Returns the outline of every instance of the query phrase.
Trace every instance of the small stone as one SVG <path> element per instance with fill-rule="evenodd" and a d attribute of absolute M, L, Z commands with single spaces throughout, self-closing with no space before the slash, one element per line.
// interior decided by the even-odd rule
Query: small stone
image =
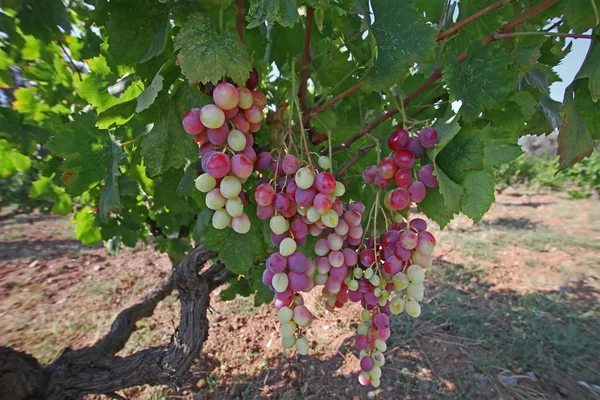
<path fill-rule="evenodd" d="M 529 378 L 529 379 L 535 382 L 537 381 L 537 378 L 534 372 L 529 372 L 526 374 Z"/>
<path fill-rule="evenodd" d="M 100 265 L 95 265 L 93 269 L 96 272 L 100 271 L 102 268 L 102 266 Z"/>
<path fill-rule="evenodd" d="M 352 374 L 348 373 L 347 373 L 342 376 L 346 379 L 350 379 L 352 378 Z"/>
<path fill-rule="evenodd" d="M 559 386 L 557 389 L 557 391 L 560 395 L 564 397 L 568 397 L 568 391 L 563 387 Z"/>
<path fill-rule="evenodd" d="M 561 293 L 571 293 L 572 291 L 572 290 L 569 286 L 561 285 L 562 286 L 557 286 L 555 287 L 555 291 L 557 291 Z"/>
<path fill-rule="evenodd" d="M 499 373 L 498 378 L 503 384 L 510 386 L 514 386 L 517 385 L 518 381 L 518 379 L 514 376 L 508 376 L 500 374 Z"/>
<path fill-rule="evenodd" d="M 375 392 L 373 391 L 369 391 L 367 395 L 368 399 L 374 399 L 376 396 Z"/>
<path fill-rule="evenodd" d="M 207 383 L 205 379 L 200 379 L 196 384 L 196 388 L 201 389 L 206 386 Z"/>

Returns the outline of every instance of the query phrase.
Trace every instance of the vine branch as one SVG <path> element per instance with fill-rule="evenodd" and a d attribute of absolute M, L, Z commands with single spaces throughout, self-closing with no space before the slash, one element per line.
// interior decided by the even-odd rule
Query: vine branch
<path fill-rule="evenodd" d="M 494 39 L 498 39 L 509 38 L 519 36 L 544 36 L 563 37 L 583 39 L 592 39 L 593 37 L 592 35 L 584 34 L 576 34 L 556 32 L 535 31 L 533 32 L 521 32 L 499 33 L 493 33 Z"/>
<path fill-rule="evenodd" d="M 489 43 L 495 40 L 494 35 L 499 34 L 504 34 L 521 25 L 528 20 L 551 6 L 558 2 L 560 0 L 546 0 L 541 3 L 537 5 L 513 20 L 505 24 L 494 32 L 483 39 L 482 42 L 484 44 Z"/>
<path fill-rule="evenodd" d="M 236 22 L 236 29 L 241 42 L 243 43 L 244 41 L 244 29 L 245 31 L 244 22 L 244 17 L 245 13 L 243 0 L 236 0 L 235 4 Z"/>
<path fill-rule="evenodd" d="M 312 28 L 315 10 L 311 7 L 307 7 L 307 11 L 305 31 L 304 39 L 303 52 L 300 69 L 300 78 L 298 92 L 298 97 L 304 118 L 309 114 L 309 111 L 306 98 L 308 75 L 308 66 L 311 60 L 310 53 L 310 45 Z"/>
<path fill-rule="evenodd" d="M 463 20 L 454 25 L 448 29 L 440 33 L 436 36 L 436 40 L 439 41 L 443 40 L 455 33 L 465 26 L 501 7 L 512 2 L 512 0 L 500 0 L 495 3 L 485 8 Z"/>

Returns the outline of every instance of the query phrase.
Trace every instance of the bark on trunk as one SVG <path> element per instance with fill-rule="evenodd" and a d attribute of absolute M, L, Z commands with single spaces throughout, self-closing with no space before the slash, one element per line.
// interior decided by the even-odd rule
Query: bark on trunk
<path fill-rule="evenodd" d="M 152 290 L 141 302 L 121 312 L 114 321 L 108 334 L 92 346 L 77 350 L 65 349 L 58 359 L 43 367 L 31 356 L 6 348 L 0 348 L 0 399 L 78 399 L 87 394 L 109 394 L 128 387 L 142 385 L 182 385 L 189 379 L 189 369 L 194 359 L 198 356 L 207 337 L 209 326 L 207 316 L 210 300 L 210 291 L 228 281 L 231 275 L 222 263 L 216 263 L 202 273 L 198 273 L 209 260 L 217 254 L 202 247 L 198 247 L 174 267 L 172 274 L 166 282 Z M 169 344 L 142 350 L 125 357 L 114 355 L 125 346 L 139 319 L 150 316 L 159 302 L 171 293 L 173 289 L 177 289 L 181 305 L 180 323 L 176 333 Z"/>

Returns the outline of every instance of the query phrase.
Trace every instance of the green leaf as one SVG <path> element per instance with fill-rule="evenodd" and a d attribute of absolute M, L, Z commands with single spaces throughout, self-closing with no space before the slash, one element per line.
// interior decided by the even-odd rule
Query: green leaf
<path fill-rule="evenodd" d="M 106 59 L 102 56 L 97 57 L 87 61 L 90 71 L 81 84 L 79 91 L 79 95 L 95 107 L 99 113 L 119 104 L 132 100 L 138 96 L 142 91 L 138 84 L 129 85 L 119 97 L 113 96 L 108 90 L 116 83 L 119 78 L 111 69 L 108 65 Z"/>
<path fill-rule="evenodd" d="M 206 229 L 211 221 L 213 212 L 209 209 L 204 209 L 201 213 L 197 215 L 196 222 L 193 231 L 193 238 L 196 243 L 200 243 Z"/>
<path fill-rule="evenodd" d="M 478 42 L 473 42 L 468 51 L 468 58 L 460 64 L 452 52 L 445 52 L 444 74 L 443 79 L 448 86 L 451 101 L 462 101 L 460 112 L 466 120 L 476 119 L 482 111 L 501 108 L 508 100 L 515 87 L 516 76 L 512 64 L 512 60 L 501 45 L 496 43 L 482 44 Z"/>
<path fill-rule="evenodd" d="M 188 253 L 193 249 L 190 243 L 189 238 L 168 238 L 160 236 L 155 239 L 156 249 L 161 252 L 167 252 L 172 259 L 179 261 L 183 259 L 187 253 Z"/>
<path fill-rule="evenodd" d="M 246 47 L 239 40 L 236 36 L 228 32 L 218 34 L 209 19 L 201 14 L 196 13 L 191 15 L 175 38 L 175 47 L 179 52 L 178 58 L 182 71 L 190 83 L 201 82 L 217 82 L 224 76 L 229 77 L 239 84 L 244 84 L 248 78 L 252 67 L 251 60 Z"/>
<path fill-rule="evenodd" d="M 271 24 L 279 23 L 281 25 L 285 27 L 291 27 L 299 20 L 298 9 L 298 5 L 296 0 L 253 0 L 248 12 L 248 19 L 250 22 L 246 28 L 247 29 L 251 29 L 267 22 Z"/>
<path fill-rule="evenodd" d="M 597 25 L 596 17 L 592 7 L 591 1 L 595 2 L 597 10 L 600 10 L 600 0 L 567 0 L 569 1 L 560 2 L 568 25 L 574 29 L 575 33 L 582 33 Z"/>
<path fill-rule="evenodd" d="M 151 83 L 137 98 L 137 105 L 134 111 L 138 113 L 150 107 L 154 102 L 158 94 L 163 88 L 163 77 L 158 72 L 153 79 Z"/>
<path fill-rule="evenodd" d="M 137 0 L 111 0 L 107 6 L 109 17 L 106 27 L 106 32 L 108 36 L 109 51 L 111 55 L 120 65 L 134 65 L 139 62 L 144 62 L 161 53 L 166 44 L 169 25 L 169 12 L 168 7 L 155 1 Z"/>
<path fill-rule="evenodd" d="M 484 156 L 483 160 L 485 168 L 489 169 L 500 164 L 504 164 L 510 162 L 518 157 L 523 154 L 523 150 L 519 145 L 499 144 L 491 143 L 493 144 L 487 144 L 484 149 Z"/>
<path fill-rule="evenodd" d="M 451 209 L 446 203 L 438 188 L 427 188 L 427 192 L 424 200 L 417 205 L 419 211 L 424 213 L 429 218 L 438 223 L 441 229 L 444 229 L 454 217 L 455 214 L 459 212 L 458 208 Z"/>
<path fill-rule="evenodd" d="M 443 169 L 435 162 L 434 174 L 437 178 L 439 183 L 439 191 L 442 195 L 449 210 L 456 210 L 460 209 L 460 203 L 463 196 L 463 187 L 457 183 L 445 173 Z"/>
<path fill-rule="evenodd" d="M 184 84 L 179 86 L 177 92 L 164 97 L 159 100 L 149 109 L 145 113 L 152 116 L 154 123 L 153 129 L 142 137 L 141 147 L 147 174 L 152 178 L 171 168 L 181 169 L 185 164 L 187 159 L 198 159 L 198 148 L 191 135 L 187 134 L 183 129 L 181 121 L 186 112 L 193 107 L 198 107 L 209 102 L 207 98 L 201 98 L 196 88 Z"/>
<path fill-rule="evenodd" d="M 595 40 L 593 40 L 587 55 L 581 68 L 574 79 L 580 79 L 589 78 L 589 89 L 592 98 L 596 103 L 600 98 L 600 44 Z"/>
<path fill-rule="evenodd" d="M 482 169 L 483 153 L 483 148 L 479 136 L 480 132 L 477 128 L 465 129 L 463 128 L 439 153 L 435 159 L 436 163 L 450 178 L 456 182 L 462 182 L 465 178 L 466 174 L 469 170 Z"/>
<path fill-rule="evenodd" d="M 600 101 L 594 102 L 588 89 L 582 81 L 578 81 L 578 86 L 576 90 L 575 103 L 578 110 L 581 114 L 590 133 L 593 139 L 600 140 Z"/>
<path fill-rule="evenodd" d="M 73 121 L 63 126 L 62 130 L 51 139 L 47 146 L 57 155 L 65 159 L 60 169 L 64 171 L 63 178 L 66 186 L 67 192 L 73 195 L 79 195 L 97 184 L 104 179 L 109 168 L 113 167 L 111 155 L 115 154 L 112 149 L 113 143 L 108 133 L 94 127 L 94 116 L 90 114 L 74 114 Z"/>
<path fill-rule="evenodd" d="M 18 171 L 19 172 L 24 172 L 30 169 L 31 161 L 27 156 L 22 154 L 11 148 L 8 140 L 0 139 L 0 177 L 7 177 Z"/>
<path fill-rule="evenodd" d="M 518 104 L 521 110 L 522 115 L 526 117 L 531 117 L 535 113 L 537 104 L 538 104 L 537 100 L 527 91 L 522 90 L 515 93 L 511 96 L 511 100 Z"/>
<path fill-rule="evenodd" d="M 574 96 L 575 81 L 566 90 L 563 104 L 564 122 L 559 132 L 558 139 L 558 149 L 560 169 L 564 169 L 580 161 L 586 157 L 590 156 L 594 149 L 594 141 L 581 113 L 577 108 Z"/>
<path fill-rule="evenodd" d="M 251 268 L 256 255 L 260 254 L 261 242 L 259 236 L 255 233 L 257 228 L 253 226 L 248 234 L 239 234 L 228 228 L 222 230 L 218 230 L 209 225 L 206 230 L 204 237 L 204 246 L 219 253 L 218 257 L 231 272 L 238 274 L 245 274 Z"/>
<path fill-rule="evenodd" d="M 375 63 L 363 85 L 368 90 L 376 90 L 387 89 L 396 84 L 414 63 L 432 58 L 434 54 L 436 31 L 415 8 L 412 1 L 407 0 L 399 2 L 395 0 L 370 0 L 375 18 L 374 22 L 369 28 L 377 42 L 377 59 Z"/>
<path fill-rule="evenodd" d="M 489 209 L 495 200 L 495 194 L 494 180 L 492 176 L 486 172 L 482 171 L 470 171 L 467 175 L 464 182 L 465 192 L 462 203 L 462 212 L 473 219 L 474 223 L 479 222 L 483 216 Z"/>
<path fill-rule="evenodd" d="M 65 192 L 64 188 L 57 187 L 51 178 L 42 176 L 38 180 L 33 182 L 29 192 L 29 197 L 35 199 L 40 199 L 53 202 L 51 212 L 61 215 L 67 215 L 73 211 L 73 206 L 71 198 Z"/>
<path fill-rule="evenodd" d="M 109 136 L 110 144 L 108 159 L 108 166 L 106 176 L 100 199 L 99 210 L 101 219 L 105 218 L 111 210 L 120 208 L 119 189 L 116 178 L 120 176 L 119 165 L 127 156 L 120 144 L 111 133 Z"/>
<path fill-rule="evenodd" d="M 47 43 L 52 41 L 55 36 L 61 35 L 61 31 L 59 27 L 68 32 L 70 31 L 70 22 L 66 7 L 61 0 L 22 0 L 21 6 L 16 17 L 20 20 L 19 27 L 25 35 L 32 35 L 41 40 Z"/>
<path fill-rule="evenodd" d="M 14 91 L 15 100 L 12 105 L 14 109 L 27 116 L 27 118 L 33 121 L 41 122 L 48 118 L 48 114 L 50 111 L 50 107 L 41 100 L 38 94 L 38 89 L 34 87 L 27 88 L 19 88 Z"/>
<path fill-rule="evenodd" d="M 126 124 L 134 116 L 136 104 L 136 100 L 130 100 L 130 101 L 113 106 L 100 114 L 97 119 L 96 126 L 101 129 L 106 129 L 115 128 L 118 126 Z"/>
<path fill-rule="evenodd" d="M 95 224 L 96 215 L 90 207 L 84 207 L 75 215 L 74 219 L 76 226 L 76 230 L 75 237 L 83 243 L 89 245 L 95 244 L 102 240 L 101 232 Z"/>

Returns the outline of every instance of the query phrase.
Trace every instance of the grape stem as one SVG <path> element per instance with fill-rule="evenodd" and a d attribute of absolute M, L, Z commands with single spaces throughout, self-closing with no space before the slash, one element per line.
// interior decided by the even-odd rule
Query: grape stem
<path fill-rule="evenodd" d="M 134 142 L 136 140 L 128 140 L 130 141 L 126 141 L 121 143 L 121 147 L 124 147 Z"/>
<path fill-rule="evenodd" d="M 332 174 L 333 172 L 332 154 L 331 135 L 331 131 L 326 124 L 322 121 L 320 117 L 316 116 L 315 118 L 324 126 L 327 132 L 328 140 L 328 154 L 330 162 L 330 166 L 329 169 Z"/>

